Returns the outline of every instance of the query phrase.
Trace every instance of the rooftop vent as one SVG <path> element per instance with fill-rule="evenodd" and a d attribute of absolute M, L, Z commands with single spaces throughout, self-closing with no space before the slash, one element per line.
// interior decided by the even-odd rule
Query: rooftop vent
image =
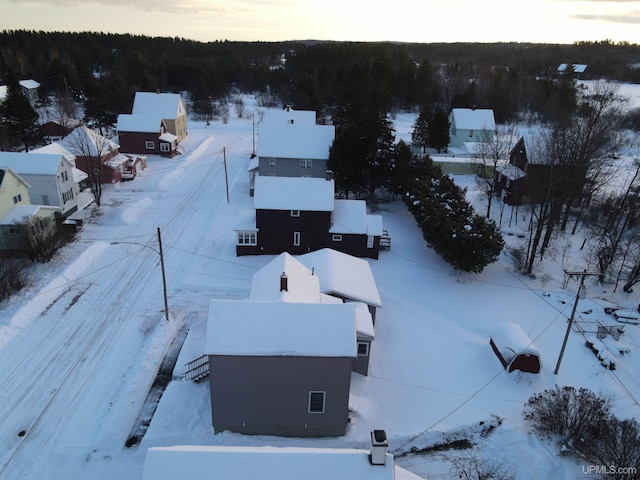
<path fill-rule="evenodd" d="M 280 277 L 280 291 L 288 291 L 288 278 L 286 273 L 284 272 L 283 272 Z"/>

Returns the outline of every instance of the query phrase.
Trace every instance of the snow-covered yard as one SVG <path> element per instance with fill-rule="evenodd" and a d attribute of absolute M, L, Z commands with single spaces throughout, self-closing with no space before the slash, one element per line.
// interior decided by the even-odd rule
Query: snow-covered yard
<path fill-rule="evenodd" d="M 315 439 L 260 437 L 212 432 L 207 381 L 196 383 L 181 379 L 186 363 L 202 354 L 208 305 L 211 298 L 246 299 L 252 275 L 274 257 L 236 257 L 233 227 L 251 212 L 247 169 L 252 149 L 251 117 L 207 126 L 191 121 L 184 154 L 172 159 L 150 157 L 147 169 L 133 181 L 106 187 L 101 208 L 89 207 L 78 215 L 85 220 L 76 242 L 65 248 L 50 264 L 35 266 L 32 285 L 1 306 L 0 321 L 0 479 L 141 479 L 146 448 L 173 445 L 260 445 L 369 448 L 370 430 L 385 429 L 399 465 L 429 479 L 450 478 L 450 466 L 443 455 L 475 455 L 508 464 L 519 479 L 584 478 L 583 465 L 558 455 L 558 447 L 531 434 L 521 415 L 524 402 L 533 394 L 559 383 L 614 394 L 613 413 L 622 418 L 640 417 L 640 326 L 628 324 L 618 342 L 609 337 L 602 340 L 616 362 L 616 370 L 605 369 L 586 346 L 584 333 L 572 331 L 559 373 L 553 374 L 578 284 L 573 280 L 564 288 L 563 266 L 585 268 L 578 248 L 550 255 L 534 279 L 515 274 L 507 253 L 480 274 L 456 273 L 426 245 L 415 222 L 401 201 L 379 204 L 378 211 L 392 237 L 392 249 L 369 261 L 382 297 L 368 377 L 353 373 L 350 404 L 351 423 L 346 437 Z M 543 366 L 540 374 L 506 373 L 488 343 L 492 330 L 503 321 L 519 323 L 539 349 Z M 598 323 L 619 324 L 604 308 L 613 305 L 635 310 L 640 300 L 637 293 L 627 294 L 592 285 L 586 298 L 579 301 L 576 319 L 589 335 Z M 162 359 L 177 356 L 174 371 L 155 412 L 144 403 Z M 165 321 L 156 228 L 161 230 L 171 318 Z M 473 448 L 416 455 L 403 453 L 457 440 L 470 440 Z M 504 232 L 508 243 L 523 242 L 527 222 L 521 221 Z M 398 115 L 395 120 L 399 138 L 407 138 L 414 115 Z M 469 199 L 480 204 L 471 176 L 456 176 L 457 183 L 469 187 Z M 124 446 L 133 433 L 143 438 L 132 448 Z M 582 243 L 580 232 L 568 242 Z M 230 199 L 226 194 L 225 161 Z"/>

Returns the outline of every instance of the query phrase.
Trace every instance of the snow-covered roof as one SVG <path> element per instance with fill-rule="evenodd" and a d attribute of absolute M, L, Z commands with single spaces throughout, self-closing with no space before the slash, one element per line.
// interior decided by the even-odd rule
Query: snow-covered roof
<path fill-rule="evenodd" d="M 66 162 L 67 166 L 72 167 L 69 162 L 62 154 L 46 153 L 22 152 L 0 152 L 0 165 L 8 166 L 20 175 L 56 175 L 60 166 L 60 162 Z"/>
<path fill-rule="evenodd" d="M 257 176 L 255 179 L 254 208 L 259 209 L 284 210 L 319 211 L 334 211 L 334 181 L 322 178 L 300 177 L 285 177 Z"/>
<path fill-rule="evenodd" d="M 132 110 L 132 114 L 137 115 L 149 115 L 164 119 L 173 119 L 186 114 L 180 95 L 175 93 L 140 92 L 136 92 Z"/>
<path fill-rule="evenodd" d="M 367 223 L 367 235 L 374 236 L 381 236 L 383 233 L 383 217 L 380 215 L 367 215 L 366 219 Z"/>
<path fill-rule="evenodd" d="M 320 282 L 320 289 L 323 293 L 332 294 L 378 307 L 382 306 L 378 289 L 369 264 L 366 260 L 335 250 L 327 248 L 297 256 L 296 259 L 308 269 L 313 270 Z"/>
<path fill-rule="evenodd" d="M 272 260 L 253 275 L 249 300 L 254 301 L 272 301 L 321 303 L 320 279 L 312 271 L 291 255 L 285 252 Z M 287 290 L 280 290 L 282 273 L 286 275 Z"/>
<path fill-rule="evenodd" d="M 495 130 L 496 128 L 494 114 L 492 109 L 455 108 L 452 111 L 452 116 L 456 129 L 469 130 Z"/>
<path fill-rule="evenodd" d="M 367 304 L 360 302 L 354 302 L 355 312 L 356 330 L 358 339 L 373 340 L 375 339 L 375 329 L 372 317 Z"/>
<path fill-rule="evenodd" d="M 497 326 L 493 332 L 491 338 L 498 349 L 502 354 L 504 349 L 507 349 L 511 351 L 516 355 L 524 353 L 539 355 L 536 347 L 519 324 L 510 322 L 506 322 Z M 508 357 L 503 354 L 503 356 Z"/>
<path fill-rule="evenodd" d="M 77 156 L 103 156 L 111 151 L 119 149 L 119 145 L 95 131 L 90 129 L 85 126 L 80 126 L 75 129 L 59 143 L 66 149 L 73 154 Z"/>
<path fill-rule="evenodd" d="M 257 140 L 257 156 L 262 157 L 269 157 L 303 159 L 322 159 L 327 160 L 329 156 L 329 151 L 335 137 L 335 127 L 331 125 L 314 125 L 291 123 L 277 124 L 269 124 L 263 123 L 260 127 Z"/>
<path fill-rule="evenodd" d="M 332 217 L 332 224 L 330 229 L 330 233 L 343 234 L 367 234 L 366 203 L 364 200 L 347 200 L 339 199 L 334 201 L 334 211 Z"/>
<path fill-rule="evenodd" d="M 171 143 L 176 141 L 177 140 L 177 136 L 169 132 L 164 132 L 157 138 L 162 141 Z"/>
<path fill-rule="evenodd" d="M 40 83 L 32 79 L 28 79 L 26 80 L 22 80 L 18 83 L 24 88 L 29 89 L 36 89 L 40 87 Z"/>
<path fill-rule="evenodd" d="M 58 154 L 63 155 L 74 167 L 76 158 L 74 154 L 58 142 L 56 142 L 31 150 L 31 153 L 37 153 Z"/>
<path fill-rule="evenodd" d="M 155 133 L 159 134 L 162 122 L 162 118 L 156 115 L 130 114 L 119 114 L 117 121 L 117 130 L 120 132 L 132 132 Z"/>
<path fill-rule="evenodd" d="M 506 164 L 501 168 L 499 169 L 499 173 L 511 180 L 516 180 L 524 177 L 526 174 L 524 171 L 514 165 L 510 164 Z"/>
<path fill-rule="evenodd" d="M 563 63 L 558 66 L 557 71 L 560 72 L 566 72 L 569 68 L 570 65 L 573 69 L 573 73 L 583 73 L 585 72 L 588 65 L 584 64 L 569 64 Z"/>
<path fill-rule="evenodd" d="M 131 160 L 127 155 L 120 153 L 109 159 L 109 161 L 105 164 L 114 169 L 117 169 L 122 165 L 126 163 Z"/>
<path fill-rule="evenodd" d="M 28 189 L 32 186 L 22 178 L 19 173 L 17 173 L 14 169 L 9 166 L 2 164 L 0 160 L 0 186 L 6 177 L 7 178 L 5 174 L 7 171 L 11 173 L 13 177 L 14 177 Z"/>
<path fill-rule="evenodd" d="M 321 357 L 356 357 L 356 334 L 354 305 L 345 303 L 335 304 L 245 301 L 221 300 L 211 300 L 205 338 L 204 355 L 257 356 L 298 356 Z"/>
<path fill-rule="evenodd" d="M 249 172 L 253 171 L 257 171 L 259 167 L 259 156 L 258 158 L 257 156 L 251 159 L 250 158 L 249 166 L 248 164 L 247 171 Z"/>
<path fill-rule="evenodd" d="M 0 224 L 5 225 L 11 225 L 22 222 L 25 217 L 36 216 L 44 217 L 53 216 L 55 213 L 60 211 L 59 207 L 39 205 L 16 205 L 0 220 Z"/>
<path fill-rule="evenodd" d="M 73 182 L 77 184 L 88 178 L 88 174 L 81 170 L 77 168 L 73 167 L 72 170 L 72 174 Z"/>
<path fill-rule="evenodd" d="M 289 106 L 283 109 L 265 109 L 264 111 L 262 120 L 263 124 L 276 124 L 280 125 L 288 123 L 311 125 L 316 125 L 316 111 L 300 110 L 295 110 Z"/>
<path fill-rule="evenodd" d="M 215 477 L 227 480 L 245 480 L 249 479 L 272 480 L 297 480 L 304 478 L 315 480 L 416 480 L 421 478 L 396 465 L 392 454 L 386 452 L 384 465 L 374 465 L 369 461 L 370 451 L 358 449 L 293 447 L 249 446 L 173 446 L 171 447 L 152 447 L 147 450 L 142 480 L 208 480 Z"/>

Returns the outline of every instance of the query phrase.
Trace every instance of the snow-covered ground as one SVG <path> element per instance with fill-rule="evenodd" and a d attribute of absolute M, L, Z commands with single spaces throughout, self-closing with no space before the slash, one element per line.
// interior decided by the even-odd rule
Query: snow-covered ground
<path fill-rule="evenodd" d="M 246 436 L 211 430 L 208 382 L 194 383 L 181 378 L 186 363 L 202 354 L 208 305 L 211 298 L 246 299 L 252 275 L 274 257 L 236 257 L 233 227 L 251 212 L 247 168 L 252 150 L 251 116 L 209 126 L 191 121 L 184 154 L 172 159 L 150 157 L 147 169 L 133 181 L 106 187 L 101 208 L 89 207 L 77 215 L 85 221 L 77 239 L 48 264 L 35 266 L 32 284 L 0 307 L 0 479 L 141 479 L 146 449 L 155 445 L 259 445 L 369 448 L 370 430 L 385 429 L 399 465 L 429 479 L 450 478 L 450 465 L 444 456 L 476 456 L 504 463 L 521 479 L 584 478 L 583 465 L 558 455 L 558 446 L 533 435 L 522 420 L 522 406 L 531 395 L 556 384 L 582 386 L 614 394 L 613 412 L 621 418 L 640 418 L 640 327 L 628 324 L 618 342 L 609 337 L 603 340 L 619 367 L 614 372 L 601 367 L 580 332 L 572 331 L 559 373 L 553 374 L 578 284 L 573 280 L 563 289 L 563 267 L 585 268 L 580 249 L 557 249 L 531 279 L 515 273 L 507 253 L 480 274 L 457 273 L 426 246 L 416 223 L 400 201 L 378 205 L 392 240 L 392 249 L 369 261 L 382 298 L 371 355 L 370 376 L 353 375 L 350 405 L 352 420 L 346 437 L 309 439 Z M 541 374 L 506 373 L 488 344 L 493 327 L 508 320 L 521 324 L 542 353 Z M 592 285 L 587 297 L 579 301 L 577 318 L 586 331 L 593 331 L 597 322 L 616 324 L 603 308 L 612 305 L 636 309 L 640 297 Z M 162 359 L 178 354 L 172 378 L 154 411 L 144 404 Z M 460 439 L 470 440 L 474 448 L 418 455 L 402 453 Z M 165 321 L 157 228 L 161 233 L 171 319 Z M 521 218 L 503 231 L 509 244 L 525 241 L 526 222 Z M 139 444 L 129 448 L 124 445 L 140 423 L 139 415 L 152 418 Z M 398 138 L 408 138 L 415 115 L 398 115 L 395 120 Z M 480 205 L 472 177 L 456 176 L 456 182 L 469 187 L 469 198 Z M 580 232 L 565 242 L 581 245 L 585 232 Z"/>

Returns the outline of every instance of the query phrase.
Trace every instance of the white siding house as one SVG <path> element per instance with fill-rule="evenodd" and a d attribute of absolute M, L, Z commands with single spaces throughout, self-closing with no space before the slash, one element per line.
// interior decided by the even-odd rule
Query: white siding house
<path fill-rule="evenodd" d="M 73 166 L 65 156 L 61 154 L 38 153 L 30 152 L 0 152 L 0 164 L 11 168 L 23 178 L 30 186 L 31 203 L 46 206 L 58 207 L 62 214 L 66 216 L 76 211 L 78 207 L 77 196 L 77 187 L 74 181 Z"/>

